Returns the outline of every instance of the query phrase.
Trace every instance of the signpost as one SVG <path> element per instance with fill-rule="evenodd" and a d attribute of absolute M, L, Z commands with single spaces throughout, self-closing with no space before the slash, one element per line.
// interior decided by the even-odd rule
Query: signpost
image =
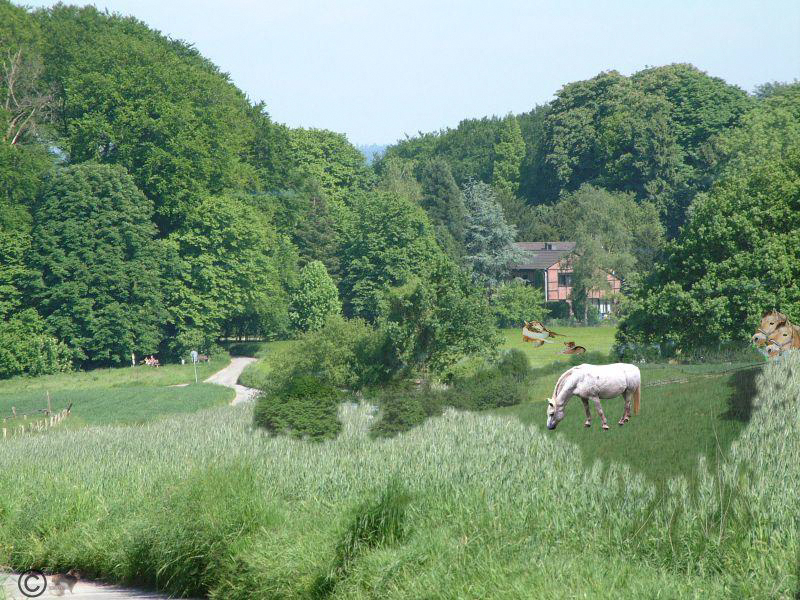
<path fill-rule="evenodd" d="M 192 360 L 194 369 L 195 379 L 195 383 L 198 383 L 197 369 L 198 357 L 198 353 L 196 350 L 192 350 L 190 353 Z"/>

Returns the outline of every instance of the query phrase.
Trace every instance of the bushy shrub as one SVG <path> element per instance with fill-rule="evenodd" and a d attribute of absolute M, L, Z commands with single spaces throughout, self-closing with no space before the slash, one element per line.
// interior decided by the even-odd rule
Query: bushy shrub
<path fill-rule="evenodd" d="M 32 308 L 17 314 L 7 321 L 0 323 L 0 379 L 21 375 L 35 376 L 66 371 L 70 370 L 72 353 L 66 345 L 46 333 L 44 322 Z"/>
<path fill-rule="evenodd" d="M 468 274 L 449 261 L 440 261 L 433 266 L 430 280 L 415 278 L 404 285 L 391 288 L 386 295 L 387 309 L 380 321 L 380 328 L 383 334 L 382 360 L 388 374 L 405 373 L 417 370 L 441 373 L 467 356 L 494 353 L 499 341 L 484 289 L 472 283 Z"/>
<path fill-rule="evenodd" d="M 445 407 L 450 406 L 461 410 L 480 411 L 519 404 L 528 398 L 527 378 L 530 372 L 529 360 L 523 352 L 515 349 L 503 355 L 498 363 L 468 376 L 454 378 L 451 387 L 444 389 L 436 389 L 430 386 L 424 386 L 414 389 L 398 387 L 383 391 L 375 398 L 381 409 L 379 420 L 372 426 L 372 434 L 384 437 L 407 431 L 420 424 L 430 417 L 440 415 Z"/>
<path fill-rule="evenodd" d="M 519 379 L 526 377 L 529 373 L 530 369 L 530 362 L 527 355 L 521 350 L 514 348 L 503 354 L 498 362 L 497 369 L 500 374 L 510 376 Z"/>
<path fill-rule="evenodd" d="M 306 437 L 316 440 L 336 437 L 342 427 L 338 417 L 338 407 L 341 396 L 336 389 L 318 377 L 307 375 L 303 375 L 293 379 L 283 388 L 275 392 L 268 392 L 261 395 L 258 400 L 254 412 L 254 423 L 276 434 L 287 433 L 296 437 Z"/>
<path fill-rule="evenodd" d="M 587 325 L 593 326 L 600 324 L 602 320 L 600 314 L 599 309 L 595 306 L 589 306 L 587 310 Z"/>
<path fill-rule="evenodd" d="M 480 411 L 519 404 L 527 398 L 528 390 L 523 380 L 513 375 L 503 375 L 497 369 L 481 372 L 468 379 L 457 381 L 447 393 L 445 403 L 456 408 Z"/>
<path fill-rule="evenodd" d="M 617 358 L 611 353 L 605 353 L 597 351 L 591 351 L 581 354 L 576 354 L 568 356 L 568 364 L 575 366 L 586 363 L 600 365 L 618 362 Z"/>
<path fill-rule="evenodd" d="M 563 300 L 552 302 L 547 302 L 545 306 L 546 309 L 549 313 L 551 319 L 569 319 L 570 315 L 570 308 L 568 303 Z"/>
<path fill-rule="evenodd" d="M 375 358 L 380 341 L 374 329 L 361 319 L 345 319 L 338 315 L 330 316 L 322 329 L 304 334 L 288 351 L 275 359 L 272 368 L 263 380 L 253 382 L 255 386 L 263 390 L 274 390 L 284 387 L 292 378 L 302 375 L 314 375 L 335 388 L 357 389 L 379 378 L 380 361 Z"/>
<path fill-rule="evenodd" d="M 491 307 L 497 326 L 502 328 L 521 327 L 525 321 L 536 320 L 543 320 L 545 316 L 544 299 L 542 291 L 535 287 L 520 281 L 513 281 L 502 285 L 495 289 L 490 301 Z"/>
<path fill-rule="evenodd" d="M 383 390 L 377 398 L 381 410 L 379 419 L 373 426 L 371 431 L 374 436 L 389 437 L 407 431 L 424 422 L 427 418 L 440 415 L 444 407 L 444 402 L 446 397 L 444 393 L 426 386 L 420 389 L 398 388 Z"/>

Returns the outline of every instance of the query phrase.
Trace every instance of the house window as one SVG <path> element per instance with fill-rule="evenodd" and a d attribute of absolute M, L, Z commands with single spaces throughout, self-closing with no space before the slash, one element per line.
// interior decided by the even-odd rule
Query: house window
<path fill-rule="evenodd" d="M 572 273 L 558 273 L 558 287 L 571 287 L 572 281 Z"/>
<path fill-rule="evenodd" d="M 596 307 L 600 315 L 600 316 L 604 317 L 610 313 L 612 308 L 609 300 L 605 299 L 595 298 L 590 298 L 590 304 L 595 307 Z"/>
<path fill-rule="evenodd" d="M 552 250 L 552 243 L 545 243 L 544 245 L 544 249 L 547 250 Z"/>

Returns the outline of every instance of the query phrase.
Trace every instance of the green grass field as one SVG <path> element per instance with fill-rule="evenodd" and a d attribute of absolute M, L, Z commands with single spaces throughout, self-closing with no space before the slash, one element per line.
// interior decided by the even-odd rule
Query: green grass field
<path fill-rule="evenodd" d="M 498 410 L 498 414 L 514 415 L 524 423 L 533 425 L 553 437 L 574 443 L 581 453 L 574 458 L 588 467 L 597 459 L 629 465 L 652 481 L 663 483 L 671 477 L 682 475 L 692 478 L 700 456 L 704 456 L 712 463 L 725 454 L 745 426 L 751 414 L 755 379 L 761 368 L 755 368 L 726 374 L 698 377 L 698 373 L 683 374 L 687 378 L 695 377 L 688 382 L 644 388 L 641 397 L 641 413 L 621 428 L 616 423 L 623 411 L 623 398 L 602 401 L 611 430 L 605 433 L 600 427 L 600 421 L 591 405 L 593 420 L 590 429 L 583 426 L 585 416 L 581 400 L 573 397 L 567 406 L 564 419 L 554 432 L 546 432 L 546 398 L 552 395 L 554 385 L 560 373 L 543 375 L 532 389 L 532 393 L 538 393 L 529 403 Z M 665 368 L 642 368 L 643 385 L 659 381 L 665 375 L 678 375 Z"/>
<path fill-rule="evenodd" d="M 43 376 L 34 378 L 18 377 L 0 381 L 0 394 L 39 390 L 53 392 L 57 390 L 142 386 L 165 386 L 189 383 L 194 383 L 195 377 L 193 365 L 170 364 L 157 368 L 143 366 L 99 369 L 88 371 L 80 371 Z M 228 354 L 220 354 L 207 363 L 200 363 L 197 368 L 198 381 L 202 381 L 231 362 Z"/>
<path fill-rule="evenodd" d="M 266 435 L 251 428 L 251 407 L 219 407 L 132 428 L 101 426 L 75 432 L 64 430 L 6 441 L 0 459 L 0 562 L 19 568 L 83 569 L 89 575 L 159 587 L 172 593 L 230 600 L 269 598 L 790 598 L 797 588 L 797 511 L 800 507 L 800 421 L 797 404 L 800 361 L 769 366 L 753 385 L 757 394 L 749 421 L 743 423 L 718 462 L 696 458 L 705 446 L 704 436 L 687 439 L 679 426 L 668 431 L 657 417 L 655 394 L 644 395 L 643 413 L 624 428 L 607 432 L 561 429 L 554 434 L 524 423 L 525 415 L 492 415 L 449 412 L 395 438 L 374 441 L 365 432 L 374 417 L 367 407 L 343 406 L 344 432 L 335 440 L 317 444 Z M 683 452 L 691 458 L 669 466 L 678 476 L 659 486 L 639 458 L 670 463 Z M 703 406 L 707 392 L 688 385 L 671 390 L 687 406 Z M 596 439 L 594 456 L 581 456 L 589 448 L 584 433 Z"/>
<path fill-rule="evenodd" d="M 560 354 L 564 347 L 564 342 L 573 341 L 578 345 L 586 347 L 588 353 L 600 352 L 605 355 L 609 353 L 614 343 L 615 327 L 609 326 L 600 326 L 596 327 L 554 327 L 553 331 L 565 336 L 552 338 L 553 343 L 546 343 L 540 347 L 536 347 L 531 343 L 522 342 L 521 329 L 505 329 L 501 331 L 503 340 L 501 345 L 503 349 L 518 348 L 525 352 L 534 368 L 560 362 L 568 363 L 570 356 Z"/>
<path fill-rule="evenodd" d="M 17 414 L 35 415 L 48 406 L 47 401 L 48 392 L 53 411 L 57 412 L 72 403 L 71 416 L 58 427 L 73 428 L 92 425 L 115 424 L 138 424 L 171 415 L 192 412 L 229 402 L 234 396 L 233 390 L 212 384 L 195 384 L 194 366 L 190 365 L 168 365 L 157 369 L 143 366 L 132 368 L 100 369 L 91 371 L 66 373 L 35 378 L 17 378 L 0 381 L 0 418 L 6 418 L 9 426 L 21 424 L 21 419 L 12 420 L 12 407 L 16 408 Z M 197 375 L 200 382 L 229 363 L 229 358 L 226 353 L 198 366 Z M 34 415 L 27 418 L 36 420 Z"/>
<path fill-rule="evenodd" d="M 557 438 L 574 443 L 580 450 L 579 460 L 588 468 L 596 459 L 626 464 L 659 485 L 680 474 L 692 480 L 701 456 L 714 463 L 723 456 L 749 420 L 755 391 L 755 379 L 761 367 L 736 371 L 749 364 L 740 362 L 705 364 L 639 364 L 643 382 L 641 413 L 621 429 L 616 423 L 623 411 L 623 398 L 603 401 L 603 407 L 612 430 L 604 433 L 592 405 L 593 424 L 589 429 L 582 427 L 585 417 L 581 399 L 572 398 L 567 407 L 565 418 L 554 432 L 546 432 L 546 398 L 551 397 L 558 377 L 570 367 L 570 356 L 558 354 L 564 346 L 560 343 L 534 348 L 532 344 L 523 342 L 518 330 L 503 330 L 504 349 L 518 348 L 524 351 L 532 362 L 534 375 L 528 403 L 494 411 L 499 414 L 516 416 L 524 423 L 531 424 Z M 612 358 L 597 361 L 596 353 L 608 354 L 614 342 L 615 327 L 566 328 L 554 329 L 567 335 L 564 339 L 585 346 L 591 362 L 612 362 Z M 672 380 L 679 383 L 659 385 Z"/>
<path fill-rule="evenodd" d="M 135 385 L 124 387 L 77 389 L 58 391 L 51 394 L 51 406 L 56 412 L 72 404 L 71 415 L 61 425 L 70 428 L 94 425 L 117 424 L 137 424 L 171 415 L 190 412 L 228 403 L 235 394 L 232 389 L 212 384 L 201 384 L 178 387 L 160 387 Z M 0 416 L 6 417 L 11 415 L 11 407 L 15 406 L 18 413 L 33 413 L 47 405 L 45 396 L 40 390 L 29 392 L 0 393 Z"/>
<path fill-rule="evenodd" d="M 621 429 L 615 424 L 623 408 L 621 399 L 604 402 L 612 430 L 584 429 L 582 403 L 573 398 L 557 431 L 545 430 L 545 400 L 569 358 L 537 355 L 528 402 L 488 414 L 448 412 L 392 439 L 373 439 L 365 433 L 375 417 L 368 406 L 342 405 L 343 433 L 335 440 L 313 443 L 267 435 L 252 428 L 252 407 L 216 407 L 181 415 L 178 392 L 210 387 L 87 386 L 62 393 L 119 393 L 97 401 L 84 420 L 80 434 L 61 427 L 45 434 L 0 442 L 0 563 L 18 568 L 81 569 L 91 576 L 155 587 L 177 594 L 228 600 L 270 598 L 792 598 L 798 588 L 800 482 L 799 360 L 731 372 L 742 364 L 643 365 L 642 412 Z M 614 329 L 570 330 L 576 342 L 610 348 Z M 271 360 L 292 343 L 267 343 L 253 372 L 268 376 Z M 517 347 L 532 355 L 536 350 L 506 331 L 506 348 Z M 152 390 L 153 401 L 136 397 L 141 390 Z M 141 423 L 137 428 L 104 424 Z M 34 405 L 41 388 L 29 392 Z"/>

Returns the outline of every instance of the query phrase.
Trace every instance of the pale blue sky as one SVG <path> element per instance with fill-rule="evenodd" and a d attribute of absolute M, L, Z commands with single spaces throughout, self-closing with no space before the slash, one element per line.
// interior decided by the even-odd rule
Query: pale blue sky
<path fill-rule="evenodd" d="M 321 127 L 346 133 L 353 143 L 391 143 L 407 134 L 454 126 L 463 118 L 522 112 L 549 100 L 563 84 L 592 76 L 603 70 L 615 69 L 627 75 L 648 66 L 687 61 L 750 92 L 759 83 L 776 80 L 790 81 L 800 76 L 800 0 L 618 0 L 598 1 L 484 0 L 359 0 L 325 1 L 97 0 L 91 3 L 99 8 L 136 17 L 166 34 L 192 43 L 223 70 L 253 100 L 264 100 L 273 119 L 292 126 Z M 18 5 L 49 6 L 53 1 L 15 0 Z"/>

